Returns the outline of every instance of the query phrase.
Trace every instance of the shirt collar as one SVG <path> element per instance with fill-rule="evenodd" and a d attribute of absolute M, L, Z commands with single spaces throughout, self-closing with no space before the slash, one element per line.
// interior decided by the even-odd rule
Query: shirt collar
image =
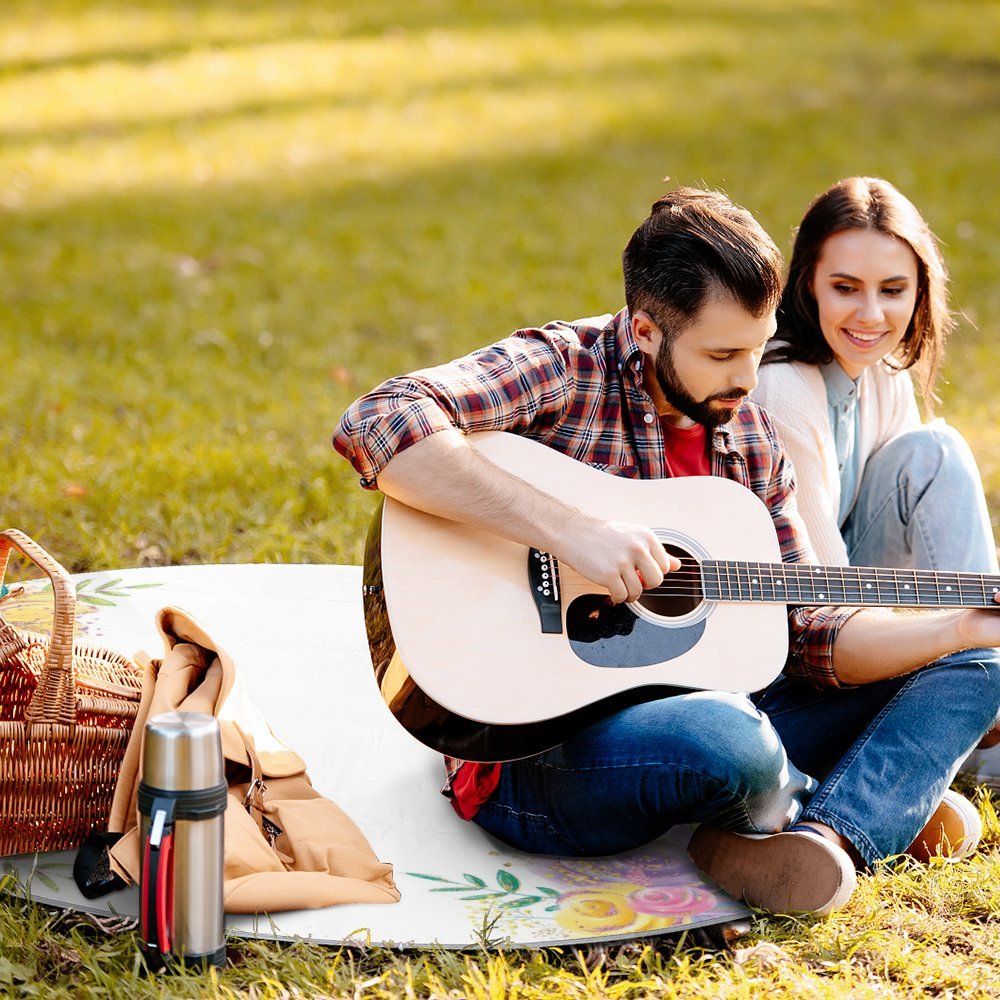
<path fill-rule="evenodd" d="M 838 361 L 834 359 L 819 366 L 826 388 L 828 403 L 834 406 L 853 400 L 857 395 L 858 384 L 856 380 L 850 378 L 841 367 Z"/>
<path fill-rule="evenodd" d="M 629 312 L 626 307 L 614 316 L 613 323 L 616 328 L 621 370 L 630 372 L 636 383 L 641 386 L 645 355 L 639 348 L 633 336 Z M 712 450 L 726 455 L 735 450 L 729 423 L 715 428 L 712 432 Z"/>
<path fill-rule="evenodd" d="M 713 431 L 712 436 L 712 445 L 713 451 L 724 454 L 728 454 L 736 450 L 732 443 L 732 436 L 729 423 L 716 427 Z"/>
<path fill-rule="evenodd" d="M 644 354 L 639 348 L 632 333 L 631 320 L 628 309 L 624 308 L 613 317 L 613 323 L 616 328 L 620 370 L 630 372 L 635 380 L 641 383 Z"/>

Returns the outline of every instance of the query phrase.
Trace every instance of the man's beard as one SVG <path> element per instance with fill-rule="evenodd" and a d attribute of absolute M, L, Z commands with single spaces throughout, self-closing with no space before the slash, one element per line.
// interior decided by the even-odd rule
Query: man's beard
<path fill-rule="evenodd" d="M 739 409 L 712 407 L 713 402 L 719 400 L 742 400 L 748 393 L 740 389 L 714 394 L 701 401 L 694 399 L 680 381 L 672 360 L 672 345 L 664 338 L 661 342 L 654 364 L 655 375 L 660 388 L 668 403 L 686 416 L 709 429 L 713 429 L 731 420 Z"/>

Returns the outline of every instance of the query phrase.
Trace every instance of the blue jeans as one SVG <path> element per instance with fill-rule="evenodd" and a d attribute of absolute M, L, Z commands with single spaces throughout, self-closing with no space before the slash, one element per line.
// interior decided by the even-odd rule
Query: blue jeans
<path fill-rule="evenodd" d="M 487 831 L 524 851 L 543 854 L 582 855 L 612 854 L 640 846 L 660 836 L 675 824 L 698 821 L 742 832 L 776 832 L 795 820 L 816 783 L 791 764 L 773 727 L 745 695 L 711 692 L 687 692 L 628 708 L 596 724 L 560 746 L 530 758 L 505 764 L 498 788 L 475 816 L 475 822 Z"/>
<path fill-rule="evenodd" d="M 956 774 L 959 765 L 993 723 L 1000 705 L 1000 653 L 994 648 L 958 652 L 905 676 L 845 689 L 820 689 L 782 676 L 753 699 L 770 720 L 794 764 L 820 780 L 820 785 L 806 804 L 801 819 L 823 822 L 847 838 L 867 864 L 904 852 L 923 827 Z"/>
<path fill-rule="evenodd" d="M 593 726 L 557 748 L 504 766 L 499 786 L 475 817 L 477 825 L 521 850 L 541 854 L 592 855 L 616 853 L 648 843 L 677 823 L 702 822 L 743 833 L 776 832 L 800 818 L 822 821 L 849 839 L 867 865 L 906 849 L 929 818 L 964 757 L 993 722 L 1000 699 L 1000 657 L 995 650 L 972 650 L 952 655 L 903 677 L 848 689 L 819 689 L 782 677 L 755 698 L 715 692 L 685 693 L 629 708 Z"/>
<path fill-rule="evenodd" d="M 998 570 L 996 548 L 978 469 L 973 456 L 962 436 L 940 421 L 903 434 L 891 441 L 867 460 L 857 501 L 842 529 L 851 564 L 997 574 Z M 985 750 L 974 750 L 960 769 L 971 778 L 1000 784 L 1000 746 Z"/>
<path fill-rule="evenodd" d="M 943 422 L 935 422 L 896 437 L 872 455 L 866 464 L 856 502 L 841 530 L 852 565 L 959 571 L 993 574 L 998 572 L 996 549 L 980 476 L 972 453 L 961 435 Z"/>

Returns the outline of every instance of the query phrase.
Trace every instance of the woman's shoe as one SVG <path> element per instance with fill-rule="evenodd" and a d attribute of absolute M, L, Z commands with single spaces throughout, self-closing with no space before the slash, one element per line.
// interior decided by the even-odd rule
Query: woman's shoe
<path fill-rule="evenodd" d="M 977 848 L 982 835 L 982 821 L 974 805 L 957 792 L 949 789 L 945 793 L 940 803 L 925 826 L 905 853 L 925 863 L 935 856 L 950 861 L 958 861 L 971 855 Z"/>

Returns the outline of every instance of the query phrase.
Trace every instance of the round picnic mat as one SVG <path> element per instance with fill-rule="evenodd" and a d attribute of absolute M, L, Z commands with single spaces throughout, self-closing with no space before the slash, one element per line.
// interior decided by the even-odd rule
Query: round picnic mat
<path fill-rule="evenodd" d="M 620 940 L 673 933 L 694 927 L 743 921 L 750 912 L 701 877 L 684 852 L 690 828 L 679 828 L 645 848 L 617 856 L 588 859 L 532 856 L 515 851 L 457 817 L 440 791 L 443 778 L 441 758 L 401 729 L 381 700 L 373 678 L 363 627 L 360 567 L 251 564 L 134 569 L 77 576 L 77 634 L 121 652 L 163 655 L 153 616 L 160 607 L 172 605 L 191 613 L 235 660 L 255 703 L 278 736 L 303 756 L 315 788 L 346 810 L 367 836 L 379 859 L 391 863 L 402 900 L 388 905 L 344 905 L 325 909 L 227 917 L 227 926 L 238 935 L 285 940 L 301 937 L 324 943 L 356 942 L 377 945 L 462 948 L 483 944 L 534 946 Z M 4 859 L 35 901 L 105 915 L 137 915 L 137 890 L 132 888 L 88 902 L 72 883 L 72 851 Z M 51 593 L 41 580 L 4 604 L 3 613 L 13 623 L 46 631 L 51 614 Z"/>

